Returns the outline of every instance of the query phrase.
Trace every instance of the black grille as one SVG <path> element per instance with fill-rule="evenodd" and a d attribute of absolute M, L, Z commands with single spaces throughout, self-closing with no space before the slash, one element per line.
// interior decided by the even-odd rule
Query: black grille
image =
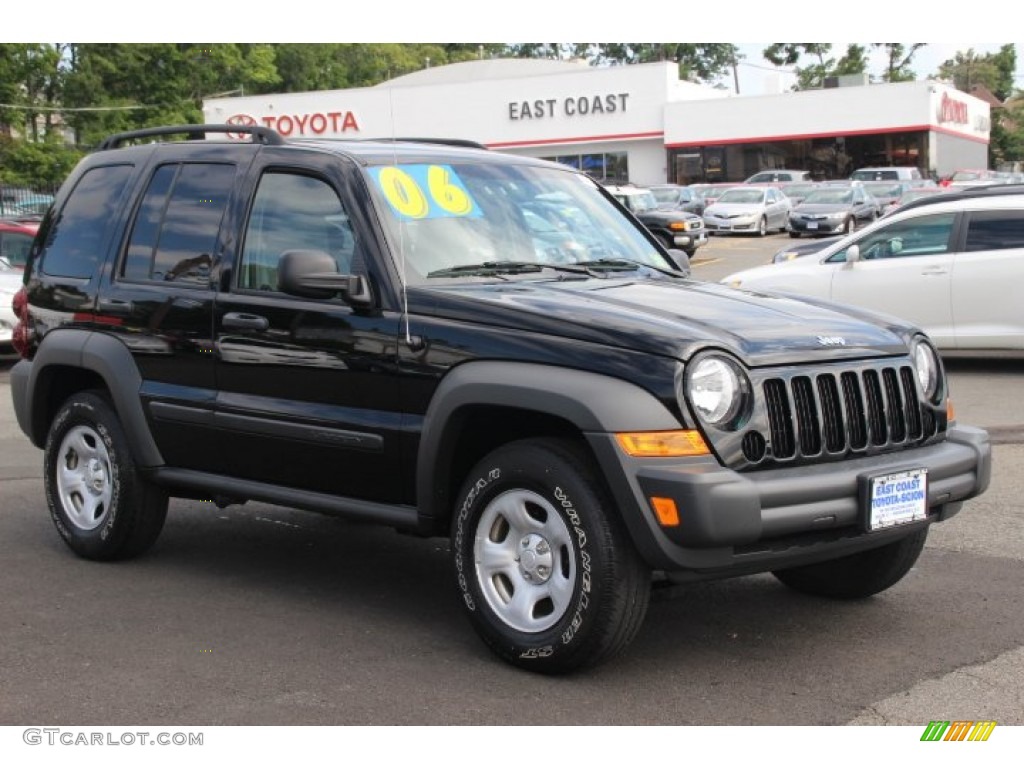
<path fill-rule="evenodd" d="M 923 414 L 918 398 L 914 372 L 909 366 L 890 366 L 843 372 L 764 379 L 763 385 L 772 457 L 777 460 L 808 459 L 824 455 L 839 456 L 868 449 L 894 450 L 931 436 L 936 424 L 927 411 Z"/>

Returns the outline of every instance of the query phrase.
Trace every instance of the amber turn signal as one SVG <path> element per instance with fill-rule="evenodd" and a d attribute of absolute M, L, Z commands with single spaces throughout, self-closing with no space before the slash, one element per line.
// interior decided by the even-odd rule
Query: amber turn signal
<path fill-rule="evenodd" d="M 678 431 L 626 433 L 617 433 L 616 438 L 622 450 L 630 456 L 639 457 L 678 457 L 708 455 L 710 452 L 700 433 L 695 430 L 682 430 Z"/>
<path fill-rule="evenodd" d="M 660 497 L 652 497 L 650 499 L 659 523 L 665 527 L 671 527 L 678 526 L 680 522 L 679 514 L 674 500 L 670 498 Z"/>
<path fill-rule="evenodd" d="M 947 422 L 952 424 L 955 420 L 955 409 L 951 398 L 947 398 L 946 407 L 947 405 Z"/>

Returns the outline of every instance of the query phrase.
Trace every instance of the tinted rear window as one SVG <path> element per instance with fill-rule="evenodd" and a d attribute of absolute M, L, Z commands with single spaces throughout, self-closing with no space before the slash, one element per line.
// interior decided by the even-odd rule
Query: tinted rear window
<path fill-rule="evenodd" d="M 965 251 L 979 251 L 1024 248 L 1024 211 L 992 211 L 972 213 L 969 225 Z"/>
<path fill-rule="evenodd" d="M 107 241 L 108 225 L 115 220 L 121 198 L 132 171 L 132 165 L 98 166 L 86 172 L 78 182 L 60 213 L 56 215 L 47 228 L 41 256 L 41 272 L 55 276 L 86 278 L 92 276 L 105 255 L 103 251 Z"/>

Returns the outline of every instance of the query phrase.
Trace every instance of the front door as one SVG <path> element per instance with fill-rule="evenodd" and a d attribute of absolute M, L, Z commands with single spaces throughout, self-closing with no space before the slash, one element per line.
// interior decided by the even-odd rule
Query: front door
<path fill-rule="evenodd" d="M 380 285 L 376 264 L 380 259 L 365 218 L 353 215 L 355 206 L 342 190 L 360 187 L 355 168 L 339 157 L 318 153 L 306 153 L 304 164 L 297 164 L 296 152 L 266 147 L 251 170 L 255 191 L 245 216 L 231 276 L 225 278 L 215 306 L 218 399 L 217 424 L 231 436 L 230 475 L 244 479 L 355 498 L 392 502 L 401 501 L 399 474 L 400 413 L 396 372 L 396 344 L 400 315 L 378 301 L 373 310 L 355 309 L 340 298 L 313 300 L 286 295 L 278 289 L 278 264 L 283 251 L 314 250 L 330 254 L 341 273 L 367 275 L 372 286 Z"/>

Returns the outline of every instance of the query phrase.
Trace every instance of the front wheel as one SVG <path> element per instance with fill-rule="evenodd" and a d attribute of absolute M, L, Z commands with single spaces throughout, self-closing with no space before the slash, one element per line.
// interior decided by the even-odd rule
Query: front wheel
<path fill-rule="evenodd" d="M 854 219 L 851 217 L 845 220 L 843 230 L 843 234 L 848 234 L 854 231 L 855 227 Z"/>
<path fill-rule="evenodd" d="M 766 237 L 768 228 L 767 223 L 767 218 L 764 216 L 762 216 L 759 223 L 757 233 L 759 237 Z"/>
<path fill-rule="evenodd" d="M 773 573 L 783 584 L 795 590 L 812 595 L 846 599 L 866 598 L 891 587 L 904 577 L 916 562 L 924 546 L 927 535 L 925 528 L 898 541 L 870 550 L 830 561 L 777 571 Z"/>
<path fill-rule="evenodd" d="M 110 560 L 132 557 L 148 549 L 155 541 L 163 527 L 168 504 L 167 493 L 145 480 L 134 463 L 127 440 L 117 415 L 107 400 L 98 392 L 81 392 L 73 395 L 61 406 L 49 430 L 44 452 L 45 491 L 52 520 L 63 539 L 76 554 L 92 560 Z"/>
<path fill-rule="evenodd" d="M 460 598 L 477 633 L 497 656 L 514 665 L 542 673 L 561 673 L 600 662 L 625 648 L 636 634 L 644 618 L 650 595 L 650 574 L 637 555 L 586 453 L 573 443 L 546 439 L 514 442 L 495 450 L 473 468 L 462 488 L 452 526 L 452 550 Z"/>

